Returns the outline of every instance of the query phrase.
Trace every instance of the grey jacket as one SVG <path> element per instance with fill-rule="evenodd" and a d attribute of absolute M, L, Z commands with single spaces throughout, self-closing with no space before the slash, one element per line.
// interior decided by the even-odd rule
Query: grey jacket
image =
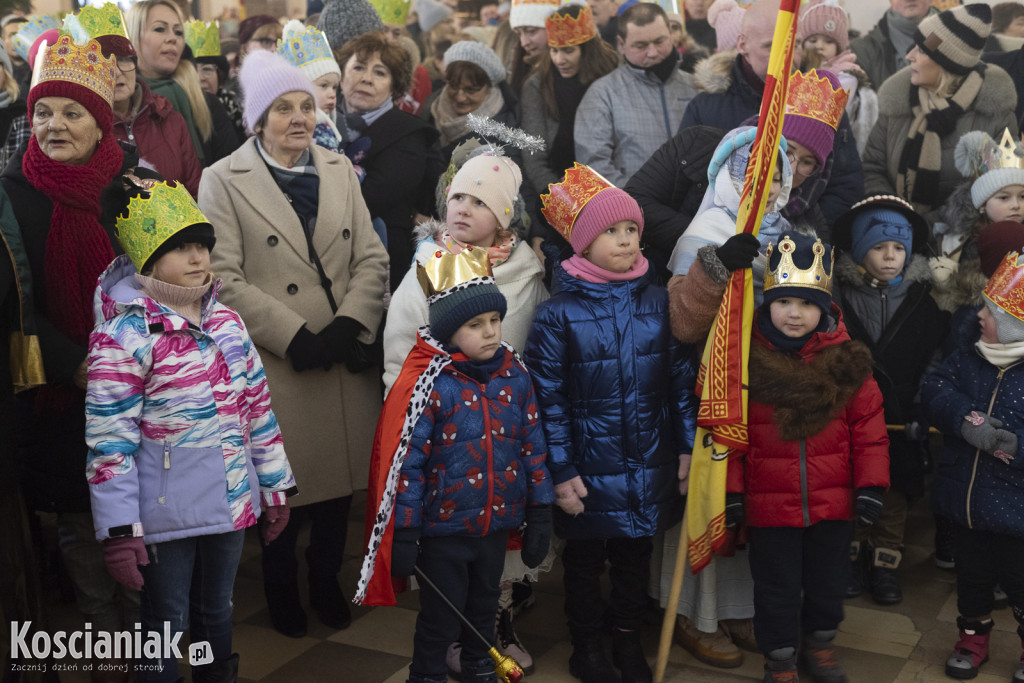
<path fill-rule="evenodd" d="M 696 94 L 691 75 L 676 70 L 665 84 L 654 76 L 628 64 L 623 64 L 591 85 L 578 108 L 575 123 L 575 148 L 577 161 L 590 166 L 618 187 L 624 187 L 629 179 L 661 145 L 669 141 L 679 128 L 685 109 Z"/>
<path fill-rule="evenodd" d="M 549 161 L 549 152 L 558 130 L 558 122 L 549 116 L 545 108 L 540 89 L 540 77 L 535 72 L 524 84 L 520 102 L 521 110 L 520 125 L 525 132 L 543 138 L 546 144 L 545 149 L 539 152 L 527 153 L 523 154 L 523 165 L 526 176 L 538 193 L 546 192 L 549 184 L 558 182 L 562 174 L 551 169 Z"/>

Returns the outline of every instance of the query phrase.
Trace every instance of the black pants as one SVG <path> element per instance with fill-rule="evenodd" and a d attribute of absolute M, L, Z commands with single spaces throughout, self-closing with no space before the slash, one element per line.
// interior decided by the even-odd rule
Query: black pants
<path fill-rule="evenodd" d="M 849 574 L 849 547 L 853 524 L 848 521 L 827 520 L 805 527 L 750 527 L 749 558 L 754 585 L 755 614 L 754 619 L 755 636 L 762 652 L 767 653 L 780 648 L 799 646 L 801 627 L 804 633 L 837 629 L 843 618 L 843 602 Z"/>
<path fill-rule="evenodd" d="M 647 586 L 649 579 L 649 568 L 653 545 L 651 537 L 635 538 L 589 539 L 568 540 L 563 552 L 565 608 L 573 643 L 600 638 L 604 630 L 606 605 L 602 595 L 600 579 L 605 570 L 606 563 L 610 565 L 611 595 L 606 609 L 610 627 L 634 631 L 641 627 L 647 602 Z"/>
<path fill-rule="evenodd" d="M 486 638 L 493 638 L 500 589 L 499 584 L 504 564 L 507 533 L 503 532 L 480 537 L 459 536 L 421 537 L 417 566 Z M 487 650 L 471 635 L 462 636 L 462 624 L 431 588 L 420 585 L 420 610 L 416 624 L 413 659 L 410 669 L 411 677 L 440 677 L 443 681 L 447 675 L 446 652 L 449 645 L 457 641 L 463 644 L 461 658 L 464 673 L 470 673 L 479 668 L 484 660 L 490 666 Z"/>
<path fill-rule="evenodd" d="M 1006 592 L 1015 617 L 1019 623 L 1024 623 L 1024 540 L 1010 536 L 987 531 L 973 530 L 954 523 L 953 527 L 958 597 L 958 610 L 963 617 L 970 620 L 989 615 L 993 608 L 994 598 L 993 591 L 997 583 Z"/>
<path fill-rule="evenodd" d="M 310 543 L 306 551 L 306 558 L 310 577 L 327 579 L 335 577 L 339 571 L 342 563 L 347 534 L 348 517 L 352 496 L 345 496 L 291 509 L 288 524 L 275 541 L 263 546 L 262 565 L 265 584 L 293 584 L 297 582 L 298 567 L 295 552 L 299 531 L 305 519 L 311 520 Z"/>

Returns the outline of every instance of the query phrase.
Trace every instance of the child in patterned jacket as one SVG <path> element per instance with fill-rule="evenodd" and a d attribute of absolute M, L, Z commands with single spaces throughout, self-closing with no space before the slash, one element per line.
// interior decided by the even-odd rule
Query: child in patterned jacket
<path fill-rule="evenodd" d="M 269 543 L 288 522 L 287 496 L 295 492 L 295 483 L 273 411 L 261 360 L 237 312 L 216 300 L 220 282 L 211 275 L 209 255 L 215 241 L 212 227 L 182 185 L 154 183 L 131 198 L 126 215 L 117 218 L 118 238 L 126 254 L 116 258 L 100 279 L 95 301 L 98 325 L 90 335 L 86 411 L 87 470 L 97 537 L 103 544 L 107 569 L 118 582 L 141 592 L 142 631 L 180 633 L 191 627 L 191 642 L 209 641 L 213 662 L 193 667 L 193 680 L 235 680 L 239 656 L 231 652 L 232 589 L 246 530 L 264 513 L 264 540 Z M 172 657 L 145 660 L 137 665 L 138 681 L 178 681 L 177 660 Z"/>

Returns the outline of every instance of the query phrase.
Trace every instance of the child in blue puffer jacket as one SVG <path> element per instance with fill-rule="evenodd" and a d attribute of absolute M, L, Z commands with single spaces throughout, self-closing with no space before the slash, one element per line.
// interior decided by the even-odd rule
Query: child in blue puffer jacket
<path fill-rule="evenodd" d="M 611 566 L 612 599 L 607 614 L 613 637 L 613 660 L 627 681 L 652 680 L 638 637 L 647 598 L 652 536 L 680 521 L 684 500 L 679 491 L 688 474 L 696 421 L 695 373 L 691 350 L 678 344 L 670 332 L 667 290 L 657 285 L 638 246 L 645 218 L 635 200 L 587 167 L 577 163 L 543 198 L 546 219 L 569 240 L 575 254 L 556 266 L 552 298 L 538 307 L 526 348 L 527 365 L 533 375 L 549 450 L 548 464 L 556 490 L 555 532 L 566 541 L 563 555 L 566 608 L 574 650 L 570 660 L 570 673 L 584 680 L 607 680 L 611 669 L 601 648 L 606 610 L 601 594 L 600 578 L 607 561 Z"/>
<path fill-rule="evenodd" d="M 957 349 L 923 383 L 921 393 L 927 419 L 945 433 L 945 446 L 938 459 L 932 498 L 935 512 L 952 519 L 956 575 L 959 639 L 945 666 L 946 675 L 959 679 L 975 678 L 982 663 L 988 659 L 995 585 L 1004 589 L 1024 643 L 1024 460 L 1018 448 L 1024 435 L 1024 410 L 1020 398 L 1024 390 L 1024 288 L 1024 259 L 1015 251 L 1006 256 L 984 289 L 984 304 L 978 314 L 981 332 L 980 340 Z M 1011 680 L 1024 682 L 1024 655 Z"/>

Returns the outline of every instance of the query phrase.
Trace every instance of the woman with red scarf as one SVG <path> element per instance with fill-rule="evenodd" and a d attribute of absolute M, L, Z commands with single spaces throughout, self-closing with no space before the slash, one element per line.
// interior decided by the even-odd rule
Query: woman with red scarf
<path fill-rule="evenodd" d="M 116 631 L 137 620 L 138 596 L 120 596 L 116 584 L 103 567 L 107 549 L 95 542 L 85 471 L 84 415 L 87 341 L 93 326 L 93 297 L 98 277 L 119 251 L 114 230 L 116 216 L 127 206 L 128 174 L 152 178 L 156 175 L 143 169 L 134 170 L 138 157 L 122 150 L 113 133 L 112 102 L 116 69 L 114 60 L 104 58 L 96 40 L 80 47 L 63 35 L 39 57 L 38 82 L 29 93 L 27 103 L 32 135 L 20 158 L 13 158 L 0 178 L 18 224 L 27 268 L 19 271 L 21 291 L 30 294 L 46 385 L 18 394 L 16 424 L 19 431 L 20 479 L 28 504 L 35 509 L 58 513 L 59 540 L 65 566 L 75 587 L 79 607 L 97 631 Z M 136 617 L 125 619 L 127 611 L 134 609 Z"/>

